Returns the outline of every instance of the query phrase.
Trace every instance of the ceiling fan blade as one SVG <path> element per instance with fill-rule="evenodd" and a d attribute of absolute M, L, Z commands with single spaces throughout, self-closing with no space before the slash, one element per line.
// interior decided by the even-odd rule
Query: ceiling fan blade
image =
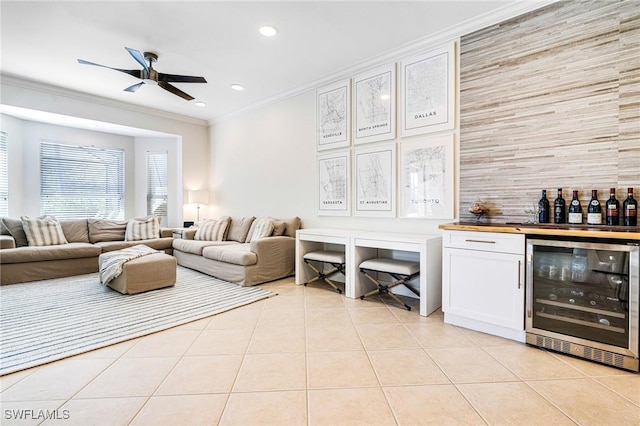
<path fill-rule="evenodd" d="M 170 74 L 158 73 L 158 81 L 170 82 L 191 83 L 208 83 L 204 77 L 192 76 L 178 75 Z"/>
<path fill-rule="evenodd" d="M 131 92 L 135 92 L 144 84 L 146 84 L 143 82 L 141 82 L 126 88 L 124 91 Z"/>
<path fill-rule="evenodd" d="M 147 65 L 143 54 L 137 50 L 131 48 L 125 47 L 125 48 L 134 59 L 135 59 L 148 73 L 149 69 L 148 65 Z"/>
<path fill-rule="evenodd" d="M 193 100 L 194 98 L 176 87 L 164 81 L 160 81 L 159 80 L 158 85 L 159 86 L 175 95 L 179 96 L 188 101 Z"/>
<path fill-rule="evenodd" d="M 77 59 L 78 63 L 80 64 L 96 66 L 114 70 L 121 72 L 126 73 L 133 76 L 137 78 L 142 78 L 142 71 L 140 70 L 128 70 L 115 68 L 95 63 L 87 61 L 81 59 Z"/>

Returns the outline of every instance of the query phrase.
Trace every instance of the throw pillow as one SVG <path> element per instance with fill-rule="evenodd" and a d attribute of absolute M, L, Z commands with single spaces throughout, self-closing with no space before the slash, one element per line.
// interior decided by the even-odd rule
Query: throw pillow
<path fill-rule="evenodd" d="M 251 237 L 251 242 L 255 241 L 261 238 L 271 236 L 273 232 L 274 228 L 273 221 L 269 218 L 262 218 L 257 221 Z"/>
<path fill-rule="evenodd" d="M 125 233 L 125 241 L 135 241 L 153 239 L 159 238 L 160 234 L 160 226 L 156 217 L 152 216 L 138 219 L 131 219 L 128 221 Z"/>
<path fill-rule="evenodd" d="M 28 240 L 29 246 L 45 246 L 67 244 L 62 228 L 58 220 L 52 216 L 44 216 L 40 218 L 30 218 L 26 216 L 22 216 L 21 219 L 24 231 Z"/>
<path fill-rule="evenodd" d="M 205 220 L 200 223 L 193 240 L 210 241 L 222 241 L 228 225 L 229 223 L 229 218 L 225 217 L 217 220 Z"/>
<path fill-rule="evenodd" d="M 255 219 L 253 215 L 252 217 L 233 217 L 230 222 L 228 231 L 226 239 L 230 241 L 245 242 L 251 225 Z"/>
<path fill-rule="evenodd" d="M 14 239 L 17 247 L 24 247 L 29 245 L 26 234 L 25 234 L 22 222 L 20 219 L 15 219 L 4 217 L 2 220 L 2 225 Z"/>

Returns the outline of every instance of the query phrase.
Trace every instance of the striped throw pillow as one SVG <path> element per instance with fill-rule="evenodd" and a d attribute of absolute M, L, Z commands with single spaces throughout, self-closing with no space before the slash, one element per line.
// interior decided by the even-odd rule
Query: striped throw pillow
<path fill-rule="evenodd" d="M 157 217 L 152 216 L 142 218 L 140 219 L 130 219 L 127 223 L 125 234 L 125 241 L 135 241 L 151 239 L 156 239 L 160 237 L 160 225 Z"/>
<path fill-rule="evenodd" d="M 273 221 L 269 218 L 262 218 L 258 219 L 254 228 L 253 233 L 251 237 L 251 242 L 261 238 L 271 236 L 274 230 L 274 225 Z"/>
<path fill-rule="evenodd" d="M 58 220 L 53 216 L 45 216 L 38 218 L 31 218 L 27 216 L 22 216 L 21 219 L 24 231 L 28 240 L 29 246 L 43 246 L 67 244 L 62 228 Z"/>
<path fill-rule="evenodd" d="M 212 241 L 222 241 L 226 232 L 227 228 L 229 224 L 229 218 L 225 217 L 220 219 L 214 220 L 205 220 L 200 223 L 193 240 Z"/>

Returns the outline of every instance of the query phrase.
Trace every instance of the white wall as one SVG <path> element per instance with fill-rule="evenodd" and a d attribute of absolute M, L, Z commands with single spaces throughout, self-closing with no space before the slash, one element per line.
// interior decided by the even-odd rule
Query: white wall
<path fill-rule="evenodd" d="M 8 136 L 8 188 L 9 192 L 8 205 L 8 213 L 10 217 L 18 217 L 23 214 L 25 210 L 24 183 L 23 160 L 23 152 L 22 145 L 10 142 L 11 137 L 18 140 L 22 140 L 23 129 L 22 120 L 0 114 L 0 130 L 6 132 Z"/>
<path fill-rule="evenodd" d="M 224 215 L 245 215 L 286 217 L 301 216 L 305 228 L 320 227 L 368 230 L 383 232 L 440 233 L 437 226 L 450 220 L 386 218 L 338 217 L 318 216 L 316 208 L 316 183 L 315 90 L 214 124 L 211 128 L 211 185 L 216 195 L 216 208 L 211 208 L 208 213 L 213 217 Z"/>
<path fill-rule="evenodd" d="M 201 120 L 149 109 L 20 79 L 15 77 L 3 76 L 0 80 L 0 104 L 16 107 L 46 112 L 163 133 L 176 139 L 175 151 L 177 164 L 169 167 L 177 174 L 182 173 L 182 178 L 177 177 L 175 204 L 175 217 L 170 218 L 169 226 L 181 226 L 183 219 L 190 220 L 191 214 L 195 219 L 195 206 L 182 206 L 182 194 L 184 189 L 206 189 L 209 175 L 209 157 L 208 122 Z M 29 184 L 20 180 L 34 180 L 33 169 L 18 169 L 14 161 L 21 165 L 20 153 L 16 153 L 14 148 L 10 146 L 10 192 L 24 194 L 24 186 Z M 33 210 L 39 199 L 35 201 L 25 196 L 10 200 L 10 216 L 40 213 Z M 2 130 L 9 132 L 21 142 L 26 135 L 21 130 L 20 120 L 0 114 Z M 127 209 L 127 217 L 134 217 L 135 194 L 127 199 L 127 206 L 131 206 L 132 210 Z M 134 177 L 134 170 L 138 170 L 138 165 L 134 164 L 126 171 Z M 134 144 L 134 138 L 128 136 L 132 151 Z"/>

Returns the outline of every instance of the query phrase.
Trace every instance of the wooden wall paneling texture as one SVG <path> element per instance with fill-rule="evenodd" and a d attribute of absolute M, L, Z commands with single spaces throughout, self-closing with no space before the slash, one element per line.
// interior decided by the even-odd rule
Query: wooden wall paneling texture
<path fill-rule="evenodd" d="M 540 199 L 540 189 L 545 189 L 552 205 L 558 186 L 563 188 L 568 207 L 572 189 L 578 189 L 585 213 L 592 189 L 597 189 L 601 204 L 609 197 L 609 187 L 617 187 L 617 197 L 621 202 L 626 196 L 626 188 L 633 185 L 637 199 L 640 188 L 640 1 L 599 1 L 560 2 L 462 37 L 460 45 L 460 187 L 459 216 L 461 220 L 476 220 L 467 210 L 479 197 L 491 209 L 489 221 L 523 222 L 527 219 L 524 209 Z"/>

